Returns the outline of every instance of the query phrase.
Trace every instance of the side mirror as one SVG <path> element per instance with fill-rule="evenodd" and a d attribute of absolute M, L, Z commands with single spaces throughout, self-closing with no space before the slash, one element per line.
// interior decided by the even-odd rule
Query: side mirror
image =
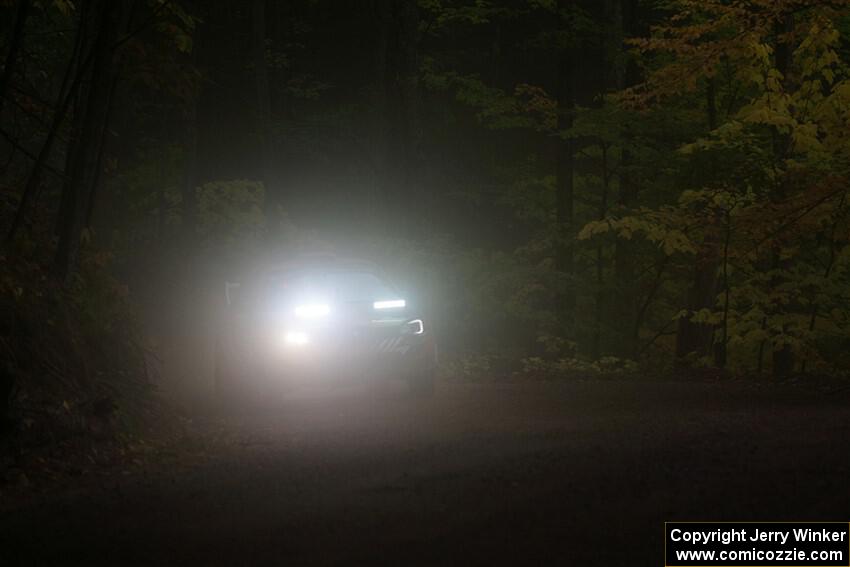
<path fill-rule="evenodd" d="M 234 304 L 236 297 L 236 292 L 242 285 L 238 282 L 231 282 L 227 281 L 229 282 L 225 282 L 225 295 L 226 303 L 229 307 Z"/>

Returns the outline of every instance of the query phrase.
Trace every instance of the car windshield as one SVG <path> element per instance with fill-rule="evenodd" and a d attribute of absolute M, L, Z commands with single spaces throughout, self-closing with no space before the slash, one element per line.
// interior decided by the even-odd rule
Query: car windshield
<path fill-rule="evenodd" d="M 374 273 L 363 271 L 332 271 L 330 272 L 296 272 L 273 274 L 267 277 L 269 291 L 276 295 L 282 293 L 288 295 L 314 295 L 323 296 L 338 302 L 367 301 L 397 298 L 398 294 L 388 285 Z"/>

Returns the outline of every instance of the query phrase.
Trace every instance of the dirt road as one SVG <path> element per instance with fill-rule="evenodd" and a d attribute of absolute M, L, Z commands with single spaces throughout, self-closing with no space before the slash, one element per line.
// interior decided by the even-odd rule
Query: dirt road
<path fill-rule="evenodd" d="M 1 518 L 0 564 L 221 565 L 457 565 L 662 565 L 664 520 L 850 520 L 850 404 L 848 398 L 791 388 L 758 388 L 731 383 L 575 382 L 557 384 L 454 385 L 442 387 L 433 401 L 413 400 L 397 388 L 301 393 L 283 402 L 236 415 L 199 418 L 197 435 L 224 434 L 228 441 L 205 462 L 192 468 L 156 471 L 95 490 L 43 501 Z"/>

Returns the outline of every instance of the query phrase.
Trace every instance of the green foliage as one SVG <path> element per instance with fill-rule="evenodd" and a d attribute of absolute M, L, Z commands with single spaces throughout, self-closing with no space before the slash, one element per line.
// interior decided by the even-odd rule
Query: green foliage
<path fill-rule="evenodd" d="M 496 130 L 523 128 L 532 128 L 540 130 L 551 129 L 554 124 L 554 116 L 551 106 L 551 101 L 541 89 L 527 85 L 517 85 L 515 93 L 507 93 L 500 89 L 489 86 L 477 75 L 464 75 L 451 71 L 441 72 L 436 69 L 434 60 L 425 60 L 423 82 L 427 87 L 437 90 L 451 90 L 458 101 L 475 109 L 477 121 L 489 128 Z"/>
<path fill-rule="evenodd" d="M 595 361 L 576 358 L 563 358 L 552 360 L 548 360 L 538 357 L 526 358 L 522 360 L 522 368 L 518 373 L 521 377 L 531 379 L 595 378 L 600 377 L 621 377 L 637 373 L 639 367 L 634 361 L 610 356 L 604 356 Z"/>
<path fill-rule="evenodd" d="M 659 213 L 649 209 L 636 211 L 636 214 L 620 218 L 610 218 L 598 221 L 591 221 L 582 228 L 578 235 L 578 240 L 584 240 L 609 233 L 613 233 L 619 238 L 630 240 L 639 236 L 656 245 L 666 254 L 671 255 L 678 252 L 694 254 L 696 250 L 693 244 L 682 229 L 682 219 L 670 211 L 663 211 Z"/>
<path fill-rule="evenodd" d="M 571 127 L 558 131 L 559 109 L 551 81 L 515 80 L 514 87 L 490 85 L 481 73 L 446 71 L 441 61 L 427 59 L 423 68 L 423 84 L 471 109 L 480 125 L 502 137 L 529 140 L 529 150 L 498 166 L 499 189 L 486 196 L 466 196 L 474 203 L 492 202 L 506 211 L 522 236 L 507 250 L 476 251 L 460 263 L 471 298 L 469 308 L 482 329 L 499 329 L 483 352 L 510 352 L 524 359 L 526 368 L 549 376 L 590 367 L 607 353 L 623 359 L 648 354 L 672 358 L 676 326 L 682 317 L 709 331 L 712 342 L 727 353 L 721 363 L 735 370 L 769 369 L 771 353 L 789 349 L 796 355 L 797 369 L 838 372 L 846 362 L 848 303 L 846 293 L 850 236 L 846 191 L 850 162 L 850 137 L 846 137 L 850 91 L 846 52 L 847 10 L 835 4 L 761 0 L 746 4 L 676 0 L 650 37 L 630 40 L 646 81 L 613 96 L 602 92 L 591 106 L 570 108 Z M 591 14 L 560 14 L 559 23 L 519 42 L 526 50 L 555 59 L 579 37 L 581 46 L 609 40 L 595 36 L 585 23 Z M 539 158 L 548 137 L 571 141 L 574 149 L 574 220 L 566 230 L 556 222 L 558 180 L 550 164 Z M 548 2 L 534 2 L 497 17 L 521 19 L 557 7 Z M 536 341 L 538 336 L 565 337 L 570 353 Z M 780 42 L 788 42 L 790 68 L 782 72 L 777 56 Z M 567 321 L 559 310 L 570 295 L 575 306 L 575 321 Z M 794 34 L 777 34 L 778 26 L 793 12 Z M 682 303 L 699 292 L 708 295 L 697 309 Z M 698 292 L 693 275 L 707 266 L 710 272 Z M 566 247 L 573 258 L 569 273 L 558 257 Z M 720 359 L 699 355 L 689 358 L 700 364 L 716 364 Z M 637 189 L 630 201 L 624 194 L 626 180 Z M 465 22 L 481 27 L 491 20 L 484 18 Z M 634 279 L 623 279 L 624 264 Z"/>
<path fill-rule="evenodd" d="M 843 323 L 850 307 L 839 289 L 847 285 L 845 261 L 848 243 L 846 193 L 848 142 L 843 133 L 847 119 L 847 68 L 838 55 L 839 32 L 835 29 L 836 13 L 824 8 L 800 11 L 795 17 L 795 29 L 794 44 L 786 77 L 777 64 L 773 23 L 784 17 L 785 3 L 772 3 L 754 28 L 742 29 L 740 17 L 748 8 L 721 4 L 699 5 L 680 1 L 679 17 L 668 26 L 662 26 L 654 37 L 634 43 L 645 53 L 673 53 L 651 73 L 643 100 L 675 101 L 713 81 L 718 102 L 726 98 L 727 113 L 717 128 L 680 147 L 680 153 L 694 164 L 708 164 L 713 168 L 702 186 L 683 187 L 677 202 L 641 212 L 641 217 L 591 223 L 579 235 L 588 238 L 611 231 L 626 239 L 637 233 L 656 243 L 664 242 L 665 252 L 685 252 L 711 258 L 718 266 L 718 293 L 711 306 L 687 314 L 692 321 L 715 329 L 714 340 L 730 351 L 730 362 L 740 369 L 762 367 L 764 354 L 789 349 L 802 361 L 835 372 L 844 362 L 834 348 L 848 341 Z M 663 227 L 689 227 L 686 238 L 668 240 Z M 694 74 L 698 61 L 703 66 Z"/>
<path fill-rule="evenodd" d="M 262 183 L 245 180 L 209 182 L 197 188 L 196 193 L 198 211 L 197 230 L 203 237 L 230 245 L 240 242 L 259 239 L 265 229 L 265 215 L 263 207 L 265 190 Z"/>
<path fill-rule="evenodd" d="M 492 380 L 494 370 L 493 357 L 487 355 L 474 353 L 464 356 L 456 357 L 442 366 L 441 373 L 450 379 L 459 380 Z"/>
<path fill-rule="evenodd" d="M 628 374 L 637 362 L 667 367 L 676 356 L 697 365 L 722 365 L 737 371 L 769 370 L 773 352 L 794 352 L 797 370 L 839 372 L 849 367 L 850 218 L 846 195 L 850 170 L 850 86 L 847 8 L 840 2 L 785 0 L 734 2 L 690 0 L 638 3 L 638 22 L 628 23 L 617 2 L 419 0 L 419 29 L 404 31 L 365 15 L 356 34 L 381 33 L 388 53 L 352 52 L 352 67 L 336 68 L 338 44 L 307 61 L 341 27 L 314 31 L 314 24 L 338 25 L 308 3 L 278 11 L 264 39 L 272 113 L 261 136 L 256 114 L 255 68 L 244 63 L 246 31 L 221 19 L 243 11 L 229 4 L 218 10 L 153 0 L 138 6 L 153 26 L 127 41 L 120 55 L 127 65 L 116 88 L 116 129 L 106 136 L 101 196 L 107 212 L 84 233 L 87 250 L 83 270 L 62 299 L 80 332 L 71 351 L 108 332 L 128 350 L 132 340 L 121 286 L 108 277 L 108 257 L 89 252 L 93 242 L 115 250 L 118 262 L 168 248 L 183 261 L 186 250 L 219 267 L 262 250 L 282 256 L 302 250 L 330 249 L 333 239 L 389 267 L 406 289 L 429 305 L 449 375 L 468 378 L 496 375 L 556 377 Z M 16 72 L 23 81 L 2 112 L 11 114 L 22 148 L 35 155 L 43 140 L 73 40 L 67 32 L 80 18 L 78 2 L 40 2 L 33 24 L 58 26 L 40 42 L 27 37 L 26 62 Z M 52 235 L 61 176 L 47 182 L 25 251 L 46 266 Z M 16 149 L 2 184 L 16 189 L 29 170 L 31 159 Z M 5 282 L 6 300 L 38 302 L 27 295 L 32 274 Z M 300 230 L 270 204 L 283 194 L 280 205 L 307 224 L 322 216 L 325 232 Z M 684 344 L 689 324 L 705 332 L 705 344 Z M 646 37 L 628 39 L 632 52 L 622 52 L 623 35 L 645 29 Z M 71 124 L 62 124 L 60 139 L 69 139 Z M 61 170 L 58 150 L 49 162 Z M 416 49 L 394 55 L 407 42 Z M 195 42 L 200 29 L 210 41 Z M 195 127 L 198 140 L 184 138 Z"/>
<path fill-rule="evenodd" d="M 458 5 L 454 2 L 439 0 L 420 0 L 419 4 L 422 9 L 433 17 L 436 29 L 442 28 L 452 24 L 468 24 L 477 25 L 489 23 L 493 17 L 505 10 L 498 6 L 497 3 L 486 0 L 475 0 L 471 5 L 464 3 Z"/>
<path fill-rule="evenodd" d="M 179 52 L 188 53 L 192 52 L 194 40 L 193 35 L 196 25 L 196 18 L 191 15 L 179 4 L 169 0 L 151 0 L 151 10 L 161 15 L 156 23 L 157 31 L 170 40 Z"/>

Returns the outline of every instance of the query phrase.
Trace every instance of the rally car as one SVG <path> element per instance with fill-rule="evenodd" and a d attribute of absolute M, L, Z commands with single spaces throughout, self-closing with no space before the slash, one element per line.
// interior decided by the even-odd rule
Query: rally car
<path fill-rule="evenodd" d="M 215 367 L 215 389 L 221 399 L 227 400 L 280 384 L 336 384 L 378 377 L 405 378 L 412 392 L 421 395 L 432 395 L 435 385 L 436 349 L 429 323 L 417 307 L 393 286 L 375 265 L 359 260 L 321 257 L 301 259 L 281 265 L 264 267 L 238 282 L 227 282 L 225 286 L 225 309 L 216 344 Z"/>

